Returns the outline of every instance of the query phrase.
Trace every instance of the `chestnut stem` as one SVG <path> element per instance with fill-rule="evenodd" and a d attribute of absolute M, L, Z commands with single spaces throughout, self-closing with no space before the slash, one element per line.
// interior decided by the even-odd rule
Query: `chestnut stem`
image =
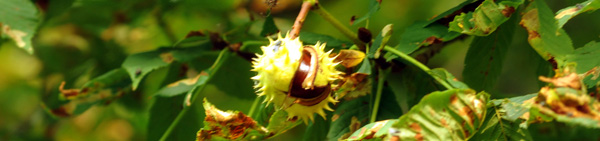
<path fill-rule="evenodd" d="M 308 14 L 308 12 L 311 8 L 313 6 L 314 2 L 306 1 L 304 1 L 302 5 L 302 7 L 295 21 L 293 27 L 292 25 L 292 30 L 290 34 L 291 34 L 291 39 L 294 39 L 298 37 L 303 24 L 307 14 Z"/>

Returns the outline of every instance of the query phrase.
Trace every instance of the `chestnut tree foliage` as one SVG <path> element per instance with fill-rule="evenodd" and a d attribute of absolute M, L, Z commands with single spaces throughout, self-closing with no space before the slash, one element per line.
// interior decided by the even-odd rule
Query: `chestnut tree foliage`
<path fill-rule="evenodd" d="M 389 1 L 368 0 L 365 13 L 350 18 L 338 17 L 327 9 L 336 5 L 327 1 L 307 0 L 288 5 L 290 17 L 272 13 L 282 6 L 282 1 L 270 0 L 257 2 L 240 0 L 220 1 L 157 0 L 153 1 L 35 0 L 0 0 L 0 43 L 2 48 L 13 47 L 41 60 L 43 68 L 39 77 L 44 80 L 41 88 L 37 91 L 44 114 L 42 124 L 30 123 L 23 126 L 47 130 L 43 135 L 34 134 L 36 130 L 25 128 L 20 132 L 2 131 L 4 139 L 41 139 L 54 137 L 54 125 L 64 120 L 68 121 L 87 112 L 99 112 L 92 107 L 118 104 L 127 107 L 118 112 L 131 113 L 129 121 L 135 124 L 135 140 L 256 140 L 294 138 L 292 134 L 302 136 L 294 140 L 542 140 L 546 139 L 585 140 L 598 140 L 600 135 L 600 44 L 597 37 L 584 41 L 580 35 L 569 35 L 566 29 L 570 20 L 595 20 L 599 19 L 576 19 L 591 14 L 600 7 L 600 0 L 580 0 L 573 5 L 557 4 L 542 0 L 467 0 L 432 17 L 418 17 L 423 20 L 398 28 L 393 22 L 385 22 L 383 28 L 372 28 L 375 15 L 395 15 L 381 11 Z M 285 82 L 275 78 L 266 79 L 264 75 L 276 74 L 280 72 L 261 73 L 265 68 L 256 69 L 259 61 L 275 62 L 266 55 L 255 59 L 267 51 L 276 53 L 288 45 L 277 36 L 299 40 L 304 50 L 299 51 L 300 60 L 290 60 L 310 68 L 305 69 L 282 69 L 292 74 L 272 77 L 292 79 Z M 458 42 L 465 42 L 466 53 L 461 76 L 429 63 L 442 50 Z M 516 80 L 535 78 L 534 90 L 529 93 L 511 93 L 503 90 L 497 85 L 506 77 Z M 335 64 L 335 80 L 320 81 L 322 86 L 312 86 L 327 64 L 314 64 L 317 60 L 331 58 Z M 310 20 L 322 20 L 338 32 L 335 36 L 301 28 Z M 516 74 L 505 75 L 506 65 L 521 64 L 533 66 L 534 71 L 520 71 Z M 280 97 L 274 98 L 263 87 L 283 84 Z M 319 106 L 317 110 L 297 109 L 289 110 L 289 104 L 299 104 L 304 107 Z M 196 29 L 193 24 L 215 24 L 221 25 L 211 29 Z M 199 6 L 213 14 L 197 16 L 192 13 Z M 252 3 L 266 7 L 263 13 L 250 10 Z M 153 45 L 149 48 L 123 47 L 129 45 Z M 153 37 L 133 43 L 128 39 Z M 220 9 L 234 4 L 235 9 Z M 280 22 L 276 19 L 283 19 L 297 23 Z M 271 101 L 284 99 L 293 103 Z M 135 27 L 143 27 L 152 31 L 139 30 Z M 451 57 L 463 54 L 443 54 Z M 522 56 L 510 54 L 520 51 Z M 300 118 L 292 115 L 309 115 Z M 325 105 L 318 103 L 328 99 Z"/>

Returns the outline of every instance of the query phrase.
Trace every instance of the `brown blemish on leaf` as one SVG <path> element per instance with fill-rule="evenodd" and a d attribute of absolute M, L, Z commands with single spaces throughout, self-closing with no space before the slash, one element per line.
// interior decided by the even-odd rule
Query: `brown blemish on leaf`
<path fill-rule="evenodd" d="M 448 127 L 447 121 L 444 119 L 440 119 L 440 123 L 443 125 L 441 126 Z"/>
<path fill-rule="evenodd" d="M 60 117 L 67 117 L 71 115 L 71 113 L 69 112 L 67 112 L 66 108 L 63 106 L 60 107 L 56 109 L 51 109 L 50 112 L 54 115 Z"/>
<path fill-rule="evenodd" d="M 195 77 L 193 78 L 183 79 L 170 84 L 165 87 L 175 87 L 181 84 L 188 85 L 192 85 L 196 83 L 201 76 L 207 76 L 209 75 L 205 72 L 203 71 Z"/>
<path fill-rule="evenodd" d="M 205 36 L 205 35 L 202 31 L 198 30 L 196 31 L 192 31 L 188 32 L 188 34 L 184 37 L 187 38 L 188 38 L 196 36 Z"/>
<path fill-rule="evenodd" d="M 456 95 L 455 94 L 451 96 L 450 97 L 450 103 L 452 104 L 456 103 L 458 99 Z"/>
<path fill-rule="evenodd" d="M 467 106 L 462 107 L 459 111 L 459 115 L 468 117 L 468 122 L 471 124 L 469 125 L 473 125 L 474 121 L 473 113 L 472 109 L 471 109 Z"/>
<path fill-rule="evenodd" d="M 174 58 L 172 54 L 168 52 L 164 52 L 166 53 L 162 53 L 159 55 L 161 59 L 165 62 L 170 64 L 171 63 L 174 61 Z"/>
<path fill-rule="evenodd" d="M 350 128 L 350 132 L 349 133 L 351 134 L 361 128 L 361 123 L 356 116 L 352 116 L 351 121 L 351 123 L 349 127 Z"/>
<path fill-rule="evenodd" d="M 353 25 L 356 19 L 356 16 L 352 16 L 350 20 L 350 25 Z"/>
<path fill-rule="evenodd" d="M 500 12 L 504 15 L 502 16 L 509 17 L 511 16 L 509 15 L 511 15 L 515 12 L 515 8 L 513 7 L 506 7 Z"/>
<path fill-rule="evenodd" d="M 66 84 L 63 80 L 63 83 L 62 81 L 59 87 L 59 91 L 60 91 L 62 96 L 66 99 L 73 99 L 79 95 L 80 94 L 80 90 L 78 89 L 64 89 L 64 85 Z"/>
<path fill-rule="evenodd" d="M 6 34 L 7 35 L 15 42 L 17 46 L 22 48 L 26 46 L 26 44 L 23 38 L 28 34 L 24 32 L 19 30 L 11 29 L 12 28 L 8 25 L 4 25 L 0 23 L 0 27 L 2 31 L 0 33 Z"/>
<path fill-rule="evenodd" d="M 410 128 L 414 131 L 415 131 L 416 134 L 414 138 L 419 141 L 422 141 L 424 136 L 422 135 L 421 130 L 422 130 L 419 124 L 417 123 L 413 123 L 409 125 Z"/>
<path fill-rule="evenodd" d="M 231 140 L 236 140 L 243 139 L 247 131 L 251 129 L 260 131 L 267 132 L 258 127 L 256 122 L 251 118 L 240 112 L 231 112 L 229 111 L 225 112 L 218 109 L 208 103 L 204 103 L 206 116 L 205 121 L 209 126 L 208 130 L 204 128 L 197 134 L 198 140 L 204 140 L 209 139 L 213 136 L 217 136 L 225 138 Z M 222 132 L 226 130 L 228 132 Z"/>
<path fill-rule="evenodd" d="M 522 19 L 519 24 L 527 30 L 529 35 L 528 37 L 528 41 L 529 40 L 540 38 L 540 36 L 538 32 L 539 28 L 538 10 L 537 9 L 533 9 L 528 11 L 522 16 Z"/>
<path fill-rule="evenodd" d="M 551 83 L 555 86 L 558 87 L 567 87 L 575 89 L 579 89 L 581 88 L 581 84 L 580 79 L 578 75 L 574 73 L 572 73 L 568 75 L 563 77 L 553 78 L 548 78 L 543 76 L 539 76 L 539 80 L 544 82 Z"/>
<path fill-rule="evenodd" d="M 333 117 L 331 118 L 333 123 L 335 121 L 338 119 L 339 119 L 340 115 L 339 114 L 335 114 L 331 116 Z"/>
<path fill-rule="evenodd" d="M 338 97 L 339 98 L 343 97 L 348 100 L 369 94 L 371 91 L 371 82 L 369 79 L 365 79 L 369 76 L 368 75 L 363 73 L 353 73 L 352 75 L 344 77 L 341 81 L 336 89 Z"/>
<path fill-rule="evenodd" d="M 442 39 L 440 38 L 438 38 L 434 36 L 430 36 L 420 43 L 420 46 L 424 46 L 440 43 L 442 43 Z"/>
<path fill-rule="evenodd" d="M 560 19 L 567 15 L 572 15 L 576 13 L 577 11 L 581 10 L 581 8 L 577 6 L 576 7 L 570 8 L 563 11 L 559 13 L 555 16 L 555 19 Z"/>
<path fill-rule="evenodd" d="M 345 50 L 341 50 L 335 59 L 334 62 L 338 62 L 342 65 L 347 68 L 350 68 L 355 66 L 359 64 L 364 59 L 365 55 L 365 53 L 361 51 L 355 50 L 343 49 Z"/>

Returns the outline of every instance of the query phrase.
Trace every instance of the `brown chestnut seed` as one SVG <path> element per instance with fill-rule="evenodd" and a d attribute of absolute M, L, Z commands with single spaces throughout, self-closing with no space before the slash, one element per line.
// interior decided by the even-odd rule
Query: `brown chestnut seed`
<path fill-rule="evenodd" d="M 331 86 L 328 84 L 324 86 L 314 86 L 314 81 L 318 71 L 318 56 L 315 49 L 310 46 L 305 46 L 303 50 L 302 55 L 300 59 L 300 63 L 297 70 L 292 79 L 292 83 L 290 85 L 290 89 L 287 96 L 298 98 L 295 103 L 301 104 L 307 106 L 311 106 L 317 104 L 327 97 L 331 90 Z"/>

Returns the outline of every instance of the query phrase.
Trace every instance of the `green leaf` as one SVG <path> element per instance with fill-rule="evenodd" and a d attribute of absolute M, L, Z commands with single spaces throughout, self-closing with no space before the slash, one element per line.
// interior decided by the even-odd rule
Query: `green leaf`
<path fill-rule="evenodd" d="M 527 30 L 529 35 L 528 40 L 530 45 L 537 51 L 540 56 L 546 60 L 555 59 L 560 65 L 564 60 L 566 55 L 572 53 L 574 49 L 570 38 L 565 31 L 559 28 L 552 12 L 548 5 L 543 1 L 536 0 L 536 1 L 531 2 L 524 12 L 520 24 Z"/>
<path fill-rule="evenodd" d="M 378 34 L 369 50 L 367 55 L 368 55 L 369 58 L 379 58 L 381 51 L 382 50 L 389 40 L 392 34 L 392 30 L 393 24 L 387 24 L 382 30 L 380 34 Z"/>
<path fill-rule="evenodd" d="M 467 89 L 470 87 L 468 86 L 462 82 L 457 80 L 453 75 L 446 70 L 442 68 L 434 68 L 436 69 L 432 69 L 431 72 L 434 77 L 437 77 L 449 83 L 452 87 L 460 89 Z"/>
<path fill-rule="evenodd" d="M 307 126 L 305 131 L 304 134 L 309 136 L 303 136 L 302 140 L 305 141 L 316 141 L 327 140 L 327 134 L 329 130 L 331 122 L 323 118 L 317 118 Z M 331 112 L 327 112 L 327 119 L 331 119 L 332 115 L 331 117 L 332 113 Z"/>
<path fill-rule="evenodd" d="M 598 0 L 590 0 L 568 7 L 562 9 L 557 12 L 555 18 L 557 19 L 558 23 L 558 28 L 562 28 L 570 19 L 582 13 L 587 12 L 592 12 L 600 8 L 600 1 Z"/>
<path fill-rule="evenodd" d="M 152 51 L 135 54 L 127 57 L 125 61 L 123 62 L 122 67 L 126 69 L 129 74 L 131 79 L 133 83 L 133 90 L 137 89 L 138 85 L 143 78 L 149 73 L 157 69 L 168 66 L 170 64 L 174 61 L 183 62 L 191 60 L 202 55 L 204 51 L 210 49 L 211 45 L 207 43 L 194 47 L 180 48 L 171 47 L 165 48 L 160 48 L 156 50 Z"/>
<path fill-rule="evenodd" d="M 363 16 L 359 18 L 352 22 L 351 21 L 352 25 L 356 25 L 362 22 L 367 20 L 368 19 L 381 8 L 380 7 L 382 1 L 380 0 L 369 0 L 369 11 Z"/>
<path fill-rule="evenodd" d="M 300 124 L 302 123 L 297 120 L 294 120 L 288 119 L 288 115 L 286 111 L 285 113 L 285 110 L 276 110 L 270 117 L 268 126 L 265 128 L 273 135 L 270 137 L 276 136 L 283 133 Z"/>
<path fill-rule="evenodd" d="M 343 40 L 337 39 L 328 35 L 313 33 L 314 32 L 309 32 L 301 31 L 299 37 L 301 41 L 305 44 L 315 44 L 319 42 L 322 43 L 326 43 L 326 47 L 329 48 L 329 47 L 339 49 L 344 48 L 348 48 L 351 44 L 352 46 L 352 42 L 347 41 Z"/>
<path fill-rule="evenodd" d="M 502 68 L 506 54 L 512 42 L 514 31 L 518 21 L 515 16 L 504 24 L 500 26 L 498 31 L 492 33 L 488 36 L 482 37 L 475 37 L 471 43 L 464 62 L 465 64 L 463 73 L 464 82 L 468 84 L 473 90 L 492 92 L 498 78 L 502 72 Z"/>
<path fill-rule="evenodd" d="M 371 114 L 369 105 L 370 97 L 364 96 L 352 100 L 346 101 L 341 102 L 338 107 L 334 111 L 331 119 L 331 123 L 329 131 L 327 134 L 327 139 L 346 139 L 362 126 L 369 122 L 369 115 Z"/>
<path fill-rule="evenodd" d="M 487 117 L 483 124 L 482 128 L 469 140 L 526 140 L 530 141 L 533 140 L 527 129 L 520 126 L 520 124 L 525 122 L 525 120 L 521 119 L 515 121 L 511 121 L 501 118 L 505 114 L 500 111 L 505 109 L 500 109 L 496 106 L 493 106 L 488 112 Z M 506 109 L 507 111 L 511 109 Z"/>
<path fill-rule="evenodd" d="M 61 0 L 59 1 L 49 1 L 48 6 L 45 17 L 47 19 L 49 19 L 60 15 L 71 8 L 71 7 L 75 1 L 76 0 Z"/>
<path fill-rule="evenodd" d="M 363 73 L 369 75 L 370 75 L 372 70 L 371 71 L 371 67 L 369 59 L 366 57 L 365 57 L 362 62 L 361 65 L 358 70 L 357 73 Z"/>
<path fill-rule="evenodd" d="M 480 128 L 485 118 L 488 95 L 485 93 L 476 94 L 475 91 L 466 89 L 453 89 L 451 90 L 434 92 L 427 95 L 405 115 L 401 116 L 397 122 L 392 127 L 388 137 L 391 138 L 397 138 L 401 140 L 468 140 Z"/>
<path fill-rule="evenodd" d="M 124 69 L 119 68 L 108 72 L 98 77 L 93 79 L 86 83 L 79 89 L 63 89 L 64 84 L 58 89 L 61 91 L 60 98 L 67 102 L 54 108 L 54 105 L 45 105 L 44 107 L 52 114 L 59 117 L 66 117 L 80 114 L 84 112 L 91 107 L 97 104 L 101 104 L 110 102 L 118 98 L 123 95 L 131 92 L 131 81 L 129 81 L 127 73 Z"/>
<path fill-rule="evenodd" d="M 196 76 L 197 77 L 183 79 L 176 82 L 170 84 L 160 89 L 155 95 L 159 96 L 168 97 L 176 96 L 182 94 L 183 94 L 189 91 L 196 85 L 205 85 L 208 79 L 210 77 L 206 74 L 201 73 Z"/>
<path fill-rule="evenodd" d="M 528 124 L 525 118 L 529 118 L 527 117 L 521 118 L 525 113 L 529 112 L 530 108 L 531 102 L 527 103 L 524 101 L 530 100 L 536 97 L 537 93 L 535 94 L 531 94 L 515 97 L 508 99 L 498 99 L 490 101 L 492 107 L 490 107 L 485 120 L 482 127 L 474 136 L 471 140 L 485 140 L 492 139 L 515 140 L 532 140 L 528 130 L 527 131 Z"/>
<path fill-rule="evenodd" d="M 391 126 L 396 123 L 399 119 L 392 119 L 388 120 L 383 120 L 368 124 L 362 127 L 351 135 L 347 140 L 358 140 L 373 139 L 373 138 L 382 140 L 381 139 L 386 137 L 389 133 Z"/>
<path fill-rule="evenodd" d="M 597 73 L 600 72 L 600 59 L 597 58 L 600 56 L 600 43 L 593 41 L 587 44 L 583 47 L 577 49 L 571 54 L 567 55 L 566 62 L 571 62 L 576 63 L 576 70 L 575 68 L 576 73 L 581 74 L 585 73 L 589 71 L 593 74 L 592 75 L 586 76 L 583 81 L 585 85 L 589 88 L 594 87 L 592 86 L 600 85 L 600 79 Z"/>
<path fill-rule="evenodd" d="M 38 14 L 38 10 L 31 1 L 25 0 L 2 0 L 0 3 L 0 22 L 0 37 L 7 37 L 13 40 L 16 45 L 17 46 L 27 51 L 28 53 L 33 54 L 33 49 L 31 40 L 36 32 L 37 27 L 40 21 Z"/>
<path fill-rule="evenodd" d="M 453 20 L 456 15 L 464 12 L 473 11 L 475 6 L 476 8 L 481 3 L 474 0 L 468 0 L 440 14 L 434 18 L 430 20 L 426 21 L 417 22 L 407 27 L 404 33 L 402 33 L 400 40 L 398 45 L 394 48 L 406 54 L 411 54 L 420 47 L 427 46 L 437 43 L 451 41 L 455 39 L 461 35 L 461 34 L 457 32 L 449 31 L 448 26 L 449 22 Z M 388 61 L 397 57 L 391 53 L 386 53 L 385 57 Z"/>
<path fill-rule="evenodd" d="M 395 48 L 400 51 L 408 54 L 412 53 L 420 47 L 427 46 L 431 45 L 436 43 L 449 41 L 454 39 L 458 37 L 461 33 L 449 31 L 447 27 L 439 23 L 419 22 L 407 27 L 404 33 L 402 33 L 399 43 Z M 387 60 L 394 59 L 391 58 Z"/>
<path fill-rule="evenodd" d="M 260 34 L 260 36 L 266 36 L 279 32 L 279 30 L 275 24 L 271 13 L 268 10 L 267 15 L 266 19 L 265 17 L 265 22 L 264 22 L 262 30 Z"/>
<path fill-rule="evenodd" d="M 149 117 L 147 126 L 147 140 L 159 140 L 178 115 L 182 110 L 182 102 L 185 98 L 185 95 L 177 95 L 179 96 L 167 97 L 153 97 L 154 101 L 150 106 Z M 186 108 L 191 108 L 187 113 L 181 120 L 186 122 L 176 125 L 174 129 L 170 135 L 166 140 L 193 140 L 198 129 L 200 129 L 204 125 L 200 122 L 205 113 L 200 112 L 196 112 L 199 110 L 197 106 L 194 105 Z"/>
<path fill-rule="evenodd" d="M 490 0 L 485 0 L 474 11 L 466 13 L 462 13 L 459 15 L 454 17 L 453 21 L 449 23 L 449 30 L 458 32 L 470 35 L 482 36 L 486 36 L 492 33 L 503 23 L 508 20 L 518 7 L 523 4 L 524 0 L 504 0 L 500 1 Z"/>

